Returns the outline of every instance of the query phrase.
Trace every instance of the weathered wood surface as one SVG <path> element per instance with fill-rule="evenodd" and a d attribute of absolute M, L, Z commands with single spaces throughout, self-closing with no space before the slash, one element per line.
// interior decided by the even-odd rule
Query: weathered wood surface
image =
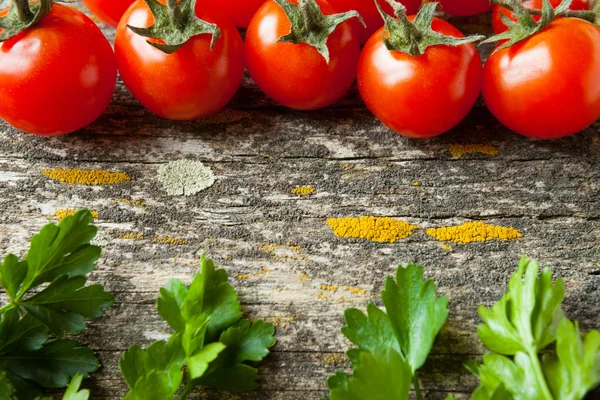
<path fill-rule="evenodd" d="M 421 375 L 427 398 L 438 399 L 451 392 L 465 399 L 477 384 L 461 365 L 484 352 L 476 337 L 477 305 L 490 305 L 500 297 L 522 253 L 538 259 L 567 281 L 566 309 L 569 316 L 579 320 L 585 329 L 600 328 L 600 168 L 599 124 L 575 136 L 554 142 L 531 141 L 506 131 L 480 104 L 455 131 L 436 139 L 421 141 L 404 139 L 384 128 L 360 103 L 355 88 L 333 108 L 305 114 L 276 107 L 248 79 L 228 109 L 206 120 L 186 123 L 164 121 L 141 109 L 120 82 L 110 109 L 91 127 L 68 137 L 44 139 L 22 134 L 3 124 L 0 131 L 0 252 L 22 253 L 31 235 L 51 219 L 55 209 L 87 207 L 99 212 L 100 242 L 105 250 L 93 278 L 115 294 L 118 302 L 79 339 L 96 350 L 104 366 L 87 383 L 96 398 L 120 399 L 127 390 L 116 365 L 123 351 L 136 342 L 145 345 L 170 332 L 156 314 L 154 303 L 159 288 L 174 276 L 190 281 L 197 269 L 197 257 L 205 252 L 229 272 L 248 316 L 278 322 L 277 345 L 261 368 L 262 390 L 236 396 L 241 399 L 315 399 L 326 393 L 326 377 L 337 369 L 347 367 L 343 353 L 348 346 L 340 332 L 345 307 L 363 307 L 373 298 L 377 303 L 384 277 L 390 275 L 398 264 L 419 262 L 450 299 L 451 317 Z M 325 218 L 363 215 L 392 216 L 426 228 L 478 220 L 519 229 L 522 240 L 455 245 L 450 251 L 420 230 L 411 237 L 393 244 L 378 244 L 362 240 L 335 238 Z M 211 189 L 192 197 L 168 197 L 155 177 L 162 163 L 183 158 L 200 160 L 215 170 L 219 180 Z M 130 173 L 132 181 L 109 187 L 71 186 L 47 179 L 40 170 L 59 167 L 98 168 Z M 477 154 L 454 158 L 448 151 L 450 144 L 481 143 L 496 146 L 500 152 L 496 157 Z M 359 287 L 369 292 L 363 296 L 345 291 L 322 292 L 321 284 Z M 178 246 L 155 243 L 151 239 L 159 234 L 185 239 L 189 244 Z M 313 185 L 318 193 L 304 197 L 291 194 L 293 186 Z M 123 233 L 143 233 L 144 240 L 120 239 Z M 144 208 L 117 201 L 144 199 Z M 216 393 L 199 393 L 196 398 L 222 398 Z M 482 25 L 461 21 L 471 31 Z M 273 253 L 266 245 L 275 245 Z"/>

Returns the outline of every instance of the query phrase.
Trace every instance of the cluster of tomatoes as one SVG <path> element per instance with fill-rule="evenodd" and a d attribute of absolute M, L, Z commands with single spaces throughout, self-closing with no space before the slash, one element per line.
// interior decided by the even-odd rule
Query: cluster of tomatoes
<path fill-rule="evenodd" d="M 156 40 L 142 36 L 130 27 L 148 28 L 156 21 L 146 0 L 83 0 L 87 7 L 102 20 L 117 28 L 113 50 L 99 29 L 87 16 L 72 8 L 58 4 L 38 23 L 0 44 L 0 117 L 18 129 L 40 135 L 58 135 L 73 132 L 90 124 L 104 112 L 114 92 L 118 70 L 127 88 L 144 107 L 162 117 L 175 120 L 192 120 L 212 114 L 226 105 L 238 90 L 246 67 L 257 85 L 270 97 L 284 106 L 301 110 L 313 110 L 330 105 L 342 97 L 356 79 L 364 103 L 384 124 L 402 135 L 418 138 L 432 137 L 452 129 L 468 114 L 481 92 L 490 111 L 506 126 L 518 133 L 537 138 L 557 138 L 575 133 L 594 123 L 600 116 L 600 28 L 584 20 L 572 18 L 559 19 L 539 33 L 515 45 L 494 51 L 484 66 L 473 43 L 431 46 L 418 56 L 388 49 L 383 39 L 383 20 L 373 0 L 315 0 L 322 13 L 327 16 L 356 9 L 364 21 L 353 18 L 338 25 L 326 38 L 327 55 L 312 44 L 279 40 L 290 33 L 292 23 L 285 11 L 275 0 L 196 0 L 196 17 L 219 28 L 219 36 L 204 34 L 193 36 L 174 52 L 167 53 L 152 45 Z M 465 16 L 486 12 L 492 8 L 489 0 L 440 0 L 442 9 L 449 14 Z M 434 18 L 430 29 L 447 36 L 462 38 L 461 32 L 446 21 Z M 496 7 L 493 19 L 495 32 L 506 30 L 499 13 L 512 17 L 510 11 Z M 400 0 L 410 15 L 417 12 L 423 0 Z M 572 9 L 589 9 L 588 0 L 573 0 Z M 524 3 L 529 8 L 541 8 L 542 0 L 529 0 Z M 392 15 L 392 9 L 386 0 L 381 0 L 382 9 Z M 246 28 L 245 44 L 238 28 Z M 561 0 L 550 0 L 555 7 Z"/>

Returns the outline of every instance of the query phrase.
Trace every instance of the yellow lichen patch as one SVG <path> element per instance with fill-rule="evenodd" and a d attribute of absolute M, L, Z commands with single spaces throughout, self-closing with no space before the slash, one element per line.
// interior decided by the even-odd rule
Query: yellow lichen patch
<path fill-rule="evenodd" d="M 311 186 L 304 186 L 300 187 L 296 187 L 291 189 L 291 193 L 296 195 L 305 196 L 312 194 L 316 192 L 315 188 Z"/>
<path fill-rule="evenodd" d="M 275 327 L 279 327 L 286 328 L 296 322 L 298 318 L 298 315 L 292 313 L 288 313 L 285 315 L 270 315 L 264 319 L 268 322 L 272 323 Z"/>
<path fill-rule="evenodd" d="M 317 356 L 319 359 L 328 364 L 342 364 L 346 361 L 346 357 L 342 354 L 337 353 L 334 353 L 330 354 L 322 354 Z"/>
<path fill-rule="evenodd" d="M 335 285 L 322 285 L 320 286 L 321 290 L 328 291 L 336 292 L 338 290 L 339 286 Z"/>
<path fill-rule="evenodd" d="M 65 169 L 60 168 L 56 169 L 44 169 L 41 173 L 51 179 L 70 184 L 93 185 L 111 185 L 121 183 L 130 180 L 130 176 L 126 173 L 122 172 L 112 172 L 104 170 Z"/>
<path fill-rule="evenodd" d="M 122 203 L 137 208 L 144 209 L 146 208 L 144 199 L 139 198 L 139 199 L 132 200 L 126 199 L 115 199 L 111 202 L 114 204 Z"/>
<path fill-rule="evenodd" d="M 417 181 L 415 181 L 414 183 L 413 181 L 413 186 L 416 187 L 420 187 L 421 185 L 421 183 Z"/>
<path fill-rule="evenodd" d="M 155 243 L 166 244 L 175 246 L 188 245 L 189 243 L 188 241 L 182 238 L 177 238 L 169 236 L 157 236 L 153 238 L 152 242 Z"/>
<path fill-rule="evenodd" d="M 393 243 L 400 239 L 404 239 L 412 235 L 414 230 L 420 227 L 413 225 L 406 222 L 387 217 L 361 216 L 363 217 L 331 218 L 326 221 L 337 237 L 344 238 L 356 238 L 367 239 L 376 242 L 386 242 Z"/>
<path fill-rule="evenodd" d="M 327 301 L 329 299 L 321 292 L 320 291 L 317 295 L 317 298 L 323 300 Z"/>
<path fill-rule="evenodd" d="M 262 267 L 261 268 L 258 272 L 251 274 L 255 277 L 261 278 L 265 275 L 273 271 L 273 270 L 268 268 Z"/>
<path fill-rule="evenodd" d="M 451 145 L 448 150 L 453 156 L 457 158 L 462 158 L 465 154 L 479 153 L 488 155 L 492 156 L 496 156 L 499 154 L 499 150 L 493 146 L 489 145 L 475 144 L 458 144 L 454 145 Z"/>
<path fill-rule="evenodd" d="M 145 238 L 143 234 L 139 233 L 122 233 L 119 238 L 122 239 L 142 240 Z"/>
<path fill-rule="evenodd" d="M 247 274 L 236 274 L 235 277 L 236 279 L 243 280 L 249 279 L 251 277 Z"/>
<path fill-rule="evenodd" d="M 68 216 L 74 215 L 77 211 L 78 210 L 72 209 L 57 209 L 53 214 L 53 216 L 57 218 L 59 221 Z M 91 216 L 95 219 L 99 218 L 99 214 L 95 211 L 91 211 Z"/>
<path fill-rule="evenodd" d="M 452 246 L 447 244 L 445 244 L 441 247 L 445 250 L 452 250 Z"/>
<path fill-rule="evenodd" d="M 511 227 L 506 227 L 490 225 L 479 221 L 468 222 L 458 226 L 453 226 L 437 228 L 432 228 L 427 230 L 427 234 L 442 242 L 452 242 L 460 244 L 465 244 L 475 242 L 483 242 L 493 240 L 514 240 L 522 237 L 522 234 L 517 230 Z"/>
<path fill-rule="evenodd" d="M 310 278 L 307 274 L 303 273 L 302 273 L 298 280 L 300 282 L 304 282 L 310 279 Z"/>
<path fill-rule="evenodd" d="M 343 290 L 347 291 L 360 295 L 365 295 L 367 292 L 367 290 L 348 286 L 344 286 Z"/>

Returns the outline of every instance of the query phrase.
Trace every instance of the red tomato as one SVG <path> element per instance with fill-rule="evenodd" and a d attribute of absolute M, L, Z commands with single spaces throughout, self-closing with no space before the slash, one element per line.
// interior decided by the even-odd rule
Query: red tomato
<path fill-rule="evenodd" d="M 503 7 L 494 6 L 492 16 L 492 24 L 494 32 L 497 34 L 504 32 L 508 29 L 502 20 L 501 15 L 502 14 L 511 19 L 516 21 L 516 17 L 507 9 Z M 575 10 L 589 10 L 590 8 L 589 0 L 573 0 L 570 9 Z M 522 4 L 526 7 L 532 9 L 541 10 L 542 8 L 543 0 L 527 0 Z M 563 1 L 561 0 L 550 0 L 551 5 L 555 8 Z M 539 20 L 542 16 L 534 16 L 535 21 Z"/>
<path fill-rule="evenodd" d="M 169 55 L 148 44 L 146 38 L 134 33 L 127 25 L 138 27 L 148 27 L 154 23 L 154 18 L 144 0 L 137 0 L 124 15 L 117 29 L 115 41 L 115 53 L 120 74 L 125 84 L 137 100 L 150 111 L 162 117 L 175 120 L 193 120 L 213 114 L 225 106 L 232 98 L 240 86 L 244 71 L 244 52 L 242 39 L 235 26 L 228 21 L 197 10 L 197 15 L 205 21 L 218 24 L 222 34 L 211 51 L 210 47 L 212 36 L 208 34 L 194 36 L 178 50 Z"/>
<path fill-rule="evenodd" d="M 382 29 L 371 37 L 363 49 L 358 68 L 358 86 L 362 97 L 368 108 L 389 128 L 402 135 L 414 138 L 423 138 L 432 137 L 448 131 L 462 121 L 472 108 L 480 94 L 482 67 L 480 57 L 474 45 L 447 46 L 441 45 L 429 47 L 422 56 L 417 57 L 398 51 L 389 51 L 382 40 Z M 462 33 L 450 24 L 434 17 L 432 29 L 448 36 L 463 37 Z"/>
<path fill-rule="evenodd" d="M 130 5 L 135 1 L 133 0 L 82 0 L 88 9 L 103 22 L 113 27 L 117 26 L 122 16 Z"/>
<path fill-rule="evenodd" d="M 117 72 L 113 51 L 110 45 L 94 22 L 82 13 L 72 8 L 58 4 L 54 4 L 50 13 L 37 24 L 14 37 L 0 44 L 0 117 L 16 128 L 31 133 L 41 135 L 58 135 L 70 133 L 88 126 L 102 114 L 109 104 L 115 88 Z"/>
<path fill-rule="evenodd" d="M 481 14 L 486 12 L 490 10 L 492 6 L 491 2 L 488 0 L 439 0 L 441 5 L 441 9 L 445 12 L 452 15 L 459 16 L 471 16 Z"/>
<path fill-rule="evenodd" d="M 202 7 L 207 10 L 211 10 L 211 13 L 219 14 L 229 19 L 237 26 L 241 28 L 247 28 L 253 16 L 260 7 L 266 0 L 197 0 L 197 7 Z"/>
<path fill-rule="evenodd" d="M 543 139 L 554 139 L 573 134 L 587 127 L 596 121 L 600 116 L 600 30 L 592 24 L 580 19 L 562 18 L 550 24 L 548 28 L 524 41 L 505 49 L 497 50 L 489 57 L 484 68 L 483 83 L 483 96 L 488 107 L 498 120 L 512 130 L 523 135 Z"/>
<path fill-rule="evenodd" d="M 384 22 L 375 4 L 375 0 L 327 0 L 336 12 L 345 12 L 351 10 L 355 10 L 360 14 L 367 26 L 366 29 L 358 19 L 352 19 L 351 23 L 359 33 L 361 45 L 365 43 L 373 33 L 383 26 Z M 399 1 L 407 7 L 407 14 L 411 15 L 416 13 L 422 3 L 422 0 L 404 0 Z M 384 0 L 378 0 L 384 11 L 393 16 L 392 7 Z"/>
<path fill-rule="evenodd" d="M 248 69 L 255 82 L 265 93 L 276 101 L 290 108 L 301 110 L 312 110 L 321 108 L 333 103 L 343 96 L 355 80 L 360 48 L 357 34 L 348 22 L 342 24 L 330 35 L 327 43 L 330 54 L 330 63 L 326 62 L 323 56 L 313 47 L 305 43 L 297 44 L 277 41 L 278 39 L 290 33 L 291 25 L 288 18 L 281 7 L 274 0 L 268 0 L 259 10 L 252 20 L 246 34 L 246 49 Z M 336 13 L 325 0 L 316 0 L 324 14 L 328 15 Z"/>

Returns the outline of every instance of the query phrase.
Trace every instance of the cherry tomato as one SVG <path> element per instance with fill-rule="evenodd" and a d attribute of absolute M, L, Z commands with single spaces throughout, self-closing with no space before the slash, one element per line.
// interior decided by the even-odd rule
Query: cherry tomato
<path fill-rule="evenodd" d="M 502 20 L 501 15 L 502 14 L 512 20 L 516 21 L 516 17 L 507 9 L 503 7 L 494 6 L 492 16 L 492 24 L 494 32 L 497 34 L 504 32 L 508 29 Z M 573 0 L 570 9 L 575 10 L 589 10 L 590 8 L 589 0 Z M 532 9 L 541 10 L 542 8 L 543 0 L 527 0 L 522 4 L 526 7 Z M 555 8 L 563 1 L 561 0 L 550 0 L 550 4 Z M 540 16 L 534 16 L 534 19 L 537 21 L 542 17 Z"/>
<path fill-rule="evenodd" d="M 115 88 L 117 73 L 114 55 L 110 45 L 94 22 L 78 10 L 58 4 L 54 4 L 49 14 L 37 24 L 6 41 L 0 43 L 0 117 L 16 128 L 34 134 L 50 136 L 70 133 L 88 126 L 104 112 L 110 102 Z"/>
<path fill-rule="evenodd" d="M 283 10 L 274 0 L 269 0 L 259 10 L 252 20 L 246 33 L 246 49 L 248 69 L 255 82 L 269 97 L 290 108 L 301 110 L 312 110 L 321 108 L 333 103 L 343 96 L 355 80 L 360 48 L 358 35 L 348 21 L 343 23 L 329 36 L 327 43 L 330 54 L 329 64 L 315 48 L 305 43 L 297 44 L 285 42 L 278 42 L 278 39 L 290 33 L 291 24 Z M 327 1 L 321 0 L 316 1 L 325 15 L 330 15 L 335 13 Z"/>
<path fill-rule="evenodd" d="M 600 30 L 592 24 L 580 19 L 562 18 L 552 23 L 543 31 L 513 46 L 493 52 L 485 64 L 483 78 L 483 97 L 490 111 L 506 126 L 512 130 L 523 135 L 543 139 L 554 139 L 573 134 L 589 126 L 600 117 L 600 44 Z"/>
<path fill-rule="evenodd" d="M 482 67 L 480 57 L 474 45 L 447 46 L 441 45 L 428 47 L 423 55 L 417 57 L 398 51 L 389 51 L 382 40 L 382 29 L 371 37 L 364 47 L 359 63 L 358 74 L 358 85 L 362 98 L 369 109 L 388 127 L 401 135 L 414 138 L 423 138 L 432 137 L 448 131 L 462 121 L 472 108 L 480 94 Z M 432 24 L 432 30 L 449 36 L 463 37 L 462 33 L 450 24 L 435 17 Z"/>
<path fill-rule="evenodd" d="M 365 43 L 373 33 L 383 26 L 383 20 L 375 4 L 375 0 L 327 0 L 336 12 L 345 12 L 351 10 L 355 10 L 360 14 L 367 26 L 366 29 L 358 19 L 351 20 L 352 24 L 359 33 L 361 45 Z M 408 15 L 413 14 L 417 12 L 423 0 L 404 0 L 399 1 L 406 6 Z M 387 14 L 393 15 L 392 7 L 384 0 L 379 0 L 379 3 Z"/>
<path fill-rule="evenodd" d="M 488 0 L 439 0 L 441 5 L 441 9 L 445 12 L 452 15 L 459 16 L 471 16 L 481 14 L 486 12 L 490 10 L 492 6 L 491 2 Z"/>
<path fill-rule="evenodd" d="M 235 94 L 241 83 L 244 71 L 244 55 L 243 42 L 237 28 L 228 20 L 213 16 L 202 10 L 197 10 L 198 17 L 208 22 L 216 23 L 222 32 L 212 51 L 210 47 L 212 36 L 208 34 L 194 36 L 178 50 L 169 55 L 148 44 L 146 38 L 134 33 L 127 25 L 138 27 L 148 27 L 154 23 L 154 18 L 144 0 L 137 0 L 124 15 L 117 29 L 115 41 L 115 53 L 120 74 L 125 84 L 136 99 L 148 110 L 162 117 L 175 120 L 193 120 L 213 114 L 225 106 Z"/>
<path fill-rule="evenodd" d="M 211 13 L 219 14 L 227 18 L 240 28 L 247 28 L 253 16 L 260 7 L 266 0 L 197 0 L 197 7 L 202 7 L 207 10 L 211 10 Z"/>
<path fill-rule="evenodd" d="M 111 26 L 116 28 L 122 16 L 130 5 L 135 1 L 133 0 L 83 0 L 83 2 L 89 10 L 103 22 Z"/>

